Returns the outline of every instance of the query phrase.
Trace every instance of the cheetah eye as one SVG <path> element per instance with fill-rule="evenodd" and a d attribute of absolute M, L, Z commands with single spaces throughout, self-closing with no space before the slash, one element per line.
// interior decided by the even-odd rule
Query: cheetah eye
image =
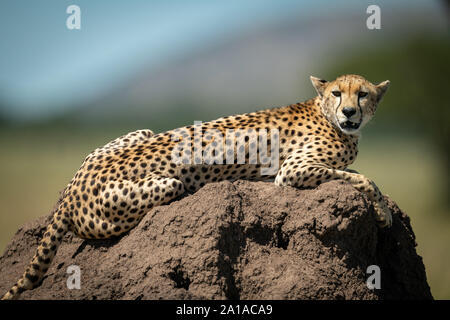
<path fill-rule="evenodd" d="M 339 91 L 332 91 L 332 94 L 336 97 L 340 97 L 341 96 L 341 92 Z"/>
<path fill-rule="evenodd" d="M 369 94 L 366 92 L 362 92 L 362 91 L 358 93 L 358 97 L 361 98 L 363 98 L 367 96 Z"/>

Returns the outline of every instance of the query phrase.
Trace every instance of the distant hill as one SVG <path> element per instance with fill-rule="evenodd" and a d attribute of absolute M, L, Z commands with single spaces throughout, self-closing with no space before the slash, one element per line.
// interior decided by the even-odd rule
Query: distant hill
<path fill-rule="evenodd" d="M 435 12 L 422 12 L 382 12 L 382 31 L 369 31 L 365 25 L 366 13 L 356 16 L 332 15 L 293 19 L 253 30 L 242 30 L 241 34 L 224 42 L 207 44 L 184 58 L 169 62 L 157 68 L 144 68 L 127 82 L 87 105 L 79 106 L 64 116 L 72 122 L 93 123 L 103 123 L 128 122 L 158 130 L 166 129 L 178 125 L 190 123 L 194 120 L 208 120 L 223 115 L 252 111 L 258 109 L 302 101 L 312 96 L 314 92 L 309 82 L 309 75 L 327 77 L 322 72 L 332 63 L 357 51 L 373 47 L 389 45 L 414 34 L 426 30 L 437 32 L 447 29 L 445 17 Z"/>

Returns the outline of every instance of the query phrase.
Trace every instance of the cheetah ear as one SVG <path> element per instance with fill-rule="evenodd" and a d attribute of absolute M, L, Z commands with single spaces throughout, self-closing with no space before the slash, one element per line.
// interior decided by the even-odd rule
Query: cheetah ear
<path fill-rule="evenodd" d="M 328 84 L 328 81 L 312 76 L 310 76 L 310 79 L 315 89 L 320 97 L 322 97 L 325 89 Z"/>
<path fill-rule="evenodd" d="M 386 92 L 390 84 L 390 82 L 391 81 L 387 80 L 376 85 L 377 95 L 377 102 L 380 102 L 382 98 Z"/>

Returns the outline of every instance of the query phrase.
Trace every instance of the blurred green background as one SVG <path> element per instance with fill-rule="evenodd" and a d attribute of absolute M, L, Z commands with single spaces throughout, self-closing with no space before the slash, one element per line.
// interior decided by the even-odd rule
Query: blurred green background
<path fill-rule="evenodd" d="M 450 134 L 449 75 L 450 39 L 447 1 L 340 1 L 332 5 L 324 1 L 149 1 L 107 2 L 78 1 L 82 14 L 82 30 L 70 31 L 65 28 L 66 8 L 71 1 L 50 1 L 32 4 L 7 0 L 0 5 L 0 37 L 4 40 L 0 61 L 0 252 L 4 248 L 19 226 L 28 221 L 49 212 L 63 189 L 90 151 L 127 132 L 147 127 L 157 132 L 192 123 L 196 120 L 206 121 L 222 116 L 302 101 L 314 96 L 309 74 L 331 80 L 344 73 L 359 73 L 374 83 L 389 79 L 391 86 L 373 120 L 364 130 L 358 158 L 352 167 L 369 177 L 409 215 L 417 238 L 418 252 L 423 258 L 433 296 L 439 299 L 450 299 L 450 261 L 449 148 Z M 369 30 L 366 26 L 368 4 L 378 4 L 381 10 L 381 30 Z"/>

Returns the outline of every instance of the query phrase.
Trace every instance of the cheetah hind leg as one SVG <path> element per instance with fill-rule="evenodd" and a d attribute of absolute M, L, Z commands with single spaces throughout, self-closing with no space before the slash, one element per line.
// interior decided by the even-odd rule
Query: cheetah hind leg
<path fill-rule="evenodd" d="M 157 177 L 152 177 L 137 182 L 125 181 L 116 181 L 114 189 L 110 191 L 109 199 L 116 198 L 115 204 L 119 209 L 124 202 L 127 208 L 127 218 L 118 218 L 121 216 L 125 217 L 125 209 L 123 213 L 119 214 L 119 210 L 115 211 L 109 218 L 99 222 L 97 227 L 89 230 L 92 236 L 88 238 L 107 238 L 122 234 L 136 225 L 149 210 L 156 206 L 167 203 L 185 192 L 183 182 L 173 178 Z M 39 244 L 35 255 L 23 275 L 16 283 L 1 299 L 4 300 L 17 299 L 22 292 L 26 290 L 30 290 L 38 286 L 46 273 L 53 259 L 65 233 L 70 230 L 77 234 L 81 233 L 81 227 L 71 220 L 61 205 L 55 213 L 52 222 L 48 225 L 43 237 Z M 124 196 L 124 188 L 129 189 Z M 102 199 L 106 198 L 104 193 Z M 121 184 L 121 188 L 117 187 Z"/>
<path fill-rule="evenodd" d="M 110 182 L 106 188 L 100 194 L 103 205 L 101 217 L 97 217 L 83 225 L 76 221 L 74 223 L 75 229 L 75 233 L 79 235 L 84 231 L 84 238 L 103 239 L 115 236 L 119 236 L 136 226 L 148 211 L 155 207 L 169 202 L 185 192 L 184 184 L 178 179 L 153 175 L 137 181 L 120 180 Z"/>

